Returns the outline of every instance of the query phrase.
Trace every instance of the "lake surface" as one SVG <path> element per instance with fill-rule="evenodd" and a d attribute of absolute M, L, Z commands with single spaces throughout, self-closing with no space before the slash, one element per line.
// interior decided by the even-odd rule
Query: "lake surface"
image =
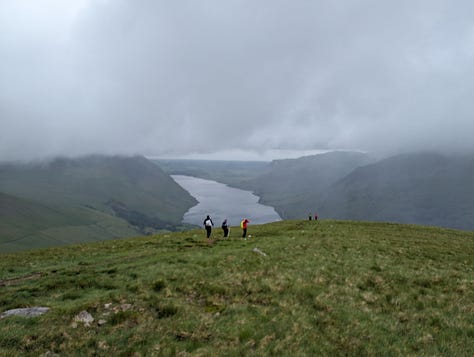
<path fill-rule="evenodd" d="M 183 222 L 202 226 L 203 222 L 207 215 L 210 215 L 214 223 L 214 227 L 220 227 L 223 220 L 227 218 L 228 224 L 233 226 L 240 225 L 240 221 L 244 218 L 250 219 L 250 224 L 259 224 L 272 222 L 282 220 L 273 207 L 268 206 L 258 203 L 259 197 L 249 191 L 233 188 L 219 182 L 189 176 L 179 175 L 172 175 L 172 178 L 183 188 L 199 201 L 197 205 L 189 209 L 184 215 Z"/>

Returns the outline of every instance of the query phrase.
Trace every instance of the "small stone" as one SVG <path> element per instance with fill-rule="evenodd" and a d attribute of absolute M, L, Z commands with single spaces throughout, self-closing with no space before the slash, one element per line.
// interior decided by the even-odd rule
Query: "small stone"
<path fill-rule="evenodd" d="M 125 312 L 126 311 L 130 310 L 132 306 L 131 304 L 121 304 L 121 310 Z"/>
<path fill-rule="evenodd" d="M 105 309 L 110 309 L 110 308 L 112 305 L 112 303 L 108 303 L 104 304 L 104 306 Z"/>
<path fill-rule="evenodd" d="M 74 317 L 74 321 L 76 322 L 80 322 L 84 323 L 84 326 L 89 327 L 91 322 L 95 321 L 91 314 L 84 310 L 85 311 L 81 311 L 79 314 Z"/>
<path fill-rule="evenodd" d="M 98 325 L 101 326 L 105 324 L 106 322 L 106 320 L 102 319 L 101 318 L 98 322 Z"/>
<path fill-rule="evenodd" d="M 71 322 L 71 328 L 76 329 L 78 326 L 77 322 L 73 322 L 72 324 Z"/>

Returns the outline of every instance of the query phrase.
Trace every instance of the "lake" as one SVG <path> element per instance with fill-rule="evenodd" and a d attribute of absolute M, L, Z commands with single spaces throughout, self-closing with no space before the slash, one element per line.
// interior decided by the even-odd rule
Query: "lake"
<path fill-rule="evenodd" d="M 233 226 L 240 225 L 240 221 L 244 218 L 250 219 L 250 224 L 259 224 L 272 222 L 282 220 L 273 207 L 268 206 L 258 203 L 259 197 L 248 191 L 230 187 L 224 184 L 213 181 L 189 176 L 179 175 L 171 175 L 176 182 L 193 196 L 199 203 L 187 211 L 183 218 L 183 222 L 202 226 L 203 222 L 207 215 L 210 215 L 215 227 L 220 227 L 223 220 L 227 218 L 228 224 Z"/>

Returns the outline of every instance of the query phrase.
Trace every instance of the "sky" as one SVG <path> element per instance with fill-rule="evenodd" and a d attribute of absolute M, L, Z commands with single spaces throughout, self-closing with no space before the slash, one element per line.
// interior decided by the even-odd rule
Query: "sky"
<path fill-rule="evenodd" d="M 407 0 L 391 1 L 369 0 L 186 0 L 172 1 L 148 0 L 0 0 L 0 160 L 30 160 L 58 156 L 77 156 L 95 153 L 163 157 L 183 157 L 249 159 L 282 155 L 291 152 L 323 152 L 333 150 L 355 150 L 386 154 L 420 150 L 474 152 L 474 0 Z"/>

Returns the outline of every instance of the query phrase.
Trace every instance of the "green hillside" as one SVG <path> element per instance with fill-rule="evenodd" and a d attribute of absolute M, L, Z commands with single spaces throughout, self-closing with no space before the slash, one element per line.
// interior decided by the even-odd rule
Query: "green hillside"
<path fill-rule="evenodd" d="M 183 214 L 197 202 L 157 166 L 143 157 L 118 157 L 91 156 L 77 159 L 58 159 L 45 163 L 15 164 L 0 164 L 0 204 L 2 211 L 0 218 L 0 252 L 57 245 L 101 240 L 120 237 L 141 235 L 149 231 L 174 230 L 180 227 Z"/>
<path fill-rule="evenodd" d="M 402 154 L 373 164 L 358 168 L 349 175 L 335 184 L 328 190 L 325 201 L 320 205 L 320 211 L 323 216 L 340 219 L 346 219 L 380 221 L 389 221 L 439 226 L 459 229 L 474 230 L 474 156 L 449 156 L 433 153 Z"/>
<path fill-rule="evenodd" d="M 82 243 L 129 236 L 135 236 L 139 234 L 138 230 L 122 219 L 87 207 L 76 207 L 68 206 L 59 208 L 40 204 L 35 202 L 0 193 L 0 252 L 3 253 L 36 248 L 78 243 Z"/>
<path fill-rule="evenodd" d="M 17 356 L 48 354 L 71 355 L 190 355 L 197 356 L 286 355 L 291 356 L 342 355 L 405 356 L 409 355 L 450 356 L 472 356 L 474 352 L 474 233 L 408 225 L 327 220 L 323 221 L 286 221 L 250 227 L 251 238 L 242 241 L 237 227 L 232 228 L 230 239 L 217 239 L 221 231 L 214 231 L 214 240 L 208 242 L 200 229 L 183 232 L 2 255 L 0 262 L 1 311 L 23 307 L 42 306 L 51 308 L 46 314 L 36 318 L 10 317 L 0 319 L 0 355 Z M 94 319 L 90 326 L 73 320 L 82 311 L 87 311 Z"/>
<path fill-rule="evenodd" d="M 347 175 L 356 168 L 369 163 L 372 159 L 366 154 L 355 152 L 345 152 L 341 151 L 303 157 L 296 159 L 274 160 L 267 171 L 257 177 L 240 182 L 237 186 L 254 192 L 259 196 L 262 203 L 272 206 L 284 219 L 292 219 L 304 217 L 310 212 L 314 214 L 330 186 Z"/>

